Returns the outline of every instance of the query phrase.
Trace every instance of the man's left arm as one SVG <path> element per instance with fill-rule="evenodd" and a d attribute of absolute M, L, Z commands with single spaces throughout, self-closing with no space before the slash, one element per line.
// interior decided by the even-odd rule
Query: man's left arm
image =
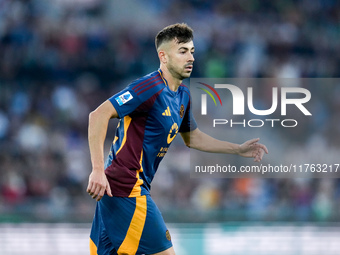
<path fill-rule="evenodd" d="M 239 155 L 245 157 L 254 158 L 254 162 L 259 162 L 262 160 L 264 153 L 268 154 L 268 150 L 265 145 L 258 143 L 259 138 L 252 139 L 247 141 L 242 144 L 237 144 L 226 141 L 222 141 L 214 138 L 210 136 L 196 128 L 195 130 L 181 133 L 182 139 L 183 137 L 184 142 L 188 147 L 202 151 L 214 153 L 234 154 Z"/>

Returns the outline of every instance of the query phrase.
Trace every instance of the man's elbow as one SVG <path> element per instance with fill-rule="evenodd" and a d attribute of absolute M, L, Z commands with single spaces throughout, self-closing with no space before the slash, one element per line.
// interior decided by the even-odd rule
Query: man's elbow
<path fill-rule="evenodd" d="M 106 114 L 103 114 L 98 108 L 93 111 L 89 113 L 89 124 L 99 122 L 101 122 L 107 119 L 108 120 L 109 118 L 104 115 Z"/>
<path fill-rule="evenodd" d="M 89 123 L 90 123 L 95 119 L 96 119 L 98 115 L 98 111 L 95 110 L 89 113 Z"/>
<path fill-rule="evenodd" d="M 182 138 L 185 145 L 189 148 L 191 148 L 191 143 L 190 138 L 191 134 L 188 132 L 185 132 L 181 133 Z"/>
<path fill-rule="evenodd" d="M 185 146 L 188 146 L 186 147 L 191 148 L 191 145 L 190 141 L 184 141 Z"/>
<path fill-rule="evenodd" d="M 93 120 L 94 121 L 108 121 L 112 118 L 114 118 L 118 117 L 118 115 L 115 109 L 111 103 L 107 100 L 94 110 L 93 111 L 89 113 L 89 121 Z"/>

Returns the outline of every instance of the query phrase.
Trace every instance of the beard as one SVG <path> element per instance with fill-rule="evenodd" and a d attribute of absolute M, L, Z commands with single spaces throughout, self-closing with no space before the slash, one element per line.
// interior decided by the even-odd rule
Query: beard
<path fill-rule="evenodd" d="M 184 65 L 183 67 L 173 65 L 171 62 L 168 62 L 168 66 L 167 67 L 172 76 L 177 79 L 182 80 L 186 78 L 189 78 L 191 74 L 191 71 L 187 71 L 186 68 L 189 64 Z M 192 64 L 192 63 L 190 64 L 191 66 Z"/>

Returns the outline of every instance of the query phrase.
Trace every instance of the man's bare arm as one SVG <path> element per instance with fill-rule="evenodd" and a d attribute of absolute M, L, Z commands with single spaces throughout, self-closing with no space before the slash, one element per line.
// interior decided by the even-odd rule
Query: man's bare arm
<path fill-rule="evenodd" d="M 102 198 L 106 190 L 108 195 L 112 196 L 110 187 L 108 181 L 104 172 L 104 142 L 106 137 L 108 125 L 109 120 L 118 116 L 117 112 L 111 102 L 107 100 L 98 107 L 97 109 L 90 113 L 89 118 L 88 135 L 88 139 L 91 158 L 92 167 L 92 171 L 90 175 L 88 184 L 87 191 L 92 197 L 98 201 Z"/>
<path fill-rule="evenodd" d="M 181 133 L 183 139 L 186 145 L 191 148 L 207 152 L 216 153 L 232 154 L 236 154 L 245 157 L 250 157 L 254 158 L 254 161 L 258 162 L 262 160 L 264 153 L 268 153 L 266 146 L 258 143 L 259 138 L 249 140 L 242 144 L 237 144 L 226 141 L 222 141 L 214 138 L 210 136 L 196 128 L 195 130 L 189 132 Z"/>

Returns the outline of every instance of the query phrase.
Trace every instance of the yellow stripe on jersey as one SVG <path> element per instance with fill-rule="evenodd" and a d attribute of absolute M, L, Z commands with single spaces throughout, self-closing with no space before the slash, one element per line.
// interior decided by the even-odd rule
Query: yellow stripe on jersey
<path fill-rule="evenodd" d="M 147 210 L 147 204 L 146 195 L 142 196 L 136 197 L 136 208 L 133 216 L 128 230 L 124 240 L 121 245 L 117 251 L 118 255 L 127 254 L 136 254 L 139 244 L 140 240 L 143 230 L 145 222 Z"/>
<path fill-rule="evenodd" d="M 116 136 L 115 137 L 113 143 L 113 144 L 117 143 L 115 142 L 120 138 Z M 118 122 L 118 124 L 116 128 L 117 130 L 119 128 L 120 124 L 120 122 Z"/>
<path fill-rule="evenodd" d="M 98 255 L 97 252 L 97 248 L 95 244 L 94 243 L 90 237 L 90 244 L 89 242 L 90 250 L 90 255 Z"/>
<path fill-rule="evenodd" d="M 140 163 L 140 169 L 136 171 L 136 176 L 137 180 L 129 196 L 130 197 L 134 197 L 141 196 L 141 185 L 143 184 L 143 180 L 139 178 L 140 171 L 141 172 L 143 172 L 142 162 L 143 156 L 143 151 L 141 152 Z"/>
<path fill-rule="evenodd" d="M 116 136 L 115 137 L 113 143 L 113 144 L 117 143 L 115 142 L 120 138 Z M 119 128 L 120 124 L 120 122 L 118 122 L 118 124 L 116 128 L 117 130 Z"/>
<path fill-rule="evenodd" d="M 162 79 L 166 86 L 168 85 L 166 80 L 164 79 L 163 74 L 161 70 L 158 70 L 159 73 Z"/>
<path fill-rule="evenodd" d="M 127 135 L 127 131 L 129 126 L 131 122 L 131 117 L 127 116 L 125 116 L 124 119 L 124 135 L 122 143 L 119 149 L 117 150 L 116 155 L 118 154 L 125 144 L 126 143 Z"/>

